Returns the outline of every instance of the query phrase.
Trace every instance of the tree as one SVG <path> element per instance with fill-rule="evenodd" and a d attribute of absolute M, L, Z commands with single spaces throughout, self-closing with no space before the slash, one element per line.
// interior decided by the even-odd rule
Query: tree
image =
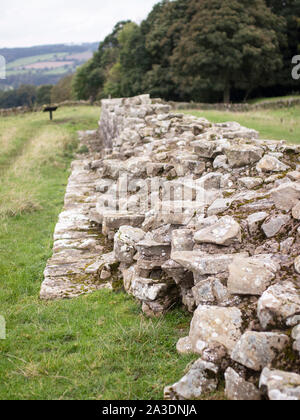
<path fill-rule="evenodd" d="M 284 20 L 272 13 L 263 0 L 254 0 L 250 2 L 246 0 L 191 0 L 188 13 L 193 16 L 191 22 L 186 25 L 182 38 L 174 52 L 171 61 L 173 69 L 174 79 L 179 85 L 182 92 L 186 92 L 194 99 L 198 99 L 201 94 L 201 90 L 207 88 L 218 91 L 222 91 L 224 102 L 229 102 L 232 88 L 244 89 L 249 91 L 260 85 L 268 83 L 270 79 L 282 66 L 282 60 L 280 49 L 281 36 L 285 26 Z"/>
<path fill-rule="evenodd" d="M 284 94 L 298 87 L 298 83 L 291 78 L 291 63 L 292 57 L 300 53 L 300 0 L 266 0 L 267 4 L 276 15 L 284 17 L 287 25 L 286 32 L 288 43 L 281 45 L 281 53 L 284 61 L 284 65 L 274 81 L 275 89 L 280 85 L 284 88 L 280 93 Z"/>
<path fill-rule="evenodd" d="M 72 74 L 67 76 L 63 78 L 54 86 L 53 87 L 51 91 L 51 102 L 54 103 L 58 103 L 73 99 L 72 86 L 73 76 Z"/>
<path fill-rule="evenodd" d="M 108 74 L 107 78 L 102 91 L 102 96 L 103 98 L 112 97 L 116 98 L 124 96 L 122 94 L 121 80 L 122 78 L 122 73 L 121 66 L 120 62 L 117 62 L 110 70 Z"/>
<path fill-rule="evenodd" d="M 143 93 L 143 78 L 148 69 L 151 68 L 151 59 L 145 48 L 145 37 L 142 32 L 140 26 L 132 22 L 124 26 L 118 37 L 120 51 L 119 56 L 121 76 L 121 90 L 122 96 L 134 96 Z"/>
<path fill-rule="evenodd" d="M 18 98 L 19 106 L 24 106 L 33 107 L 34 104 L 36 100 L 37 92 L 36 87 L 31 85 L 21 85 L 17 90 L 16 94 Z"/>
<path fill-rule="evenodd" d="M 145 38 L 145 46 L 149 57 L 150 63 L 148 71 L 145 75 L 143 85 L 144 90 L 149 92 L 153 96 L 159 96 L 165 99 L 182 99 L 178 91 L 177 86 L 173 78 L 170 59 L 176 46 L 177 46 L 187 23 L 192 19 L 188 12 L 188 7 L 191 0 L 182 0 L 172 1 L 164 0 L 153 7 L 152 11 L 147 18 L 141 25 L 141 31 Z"/>
<path fill-rule="evenodd" d="M 53 86 L 54 85 L 41 85 L 37 90 L 37 94 L 36 101 L 38 105 L 50 104 L 51 102 L 51 93 Z"/>
<path fill-rule="evenodd" d="M 119 45 L 118 36 L 120 32 L 129 21 L 123 21 L 116 24 L 111 34 L 106 37 L 104 41 L 100 43 L 98 51 L 94 55 L 92 59 L 78 69 L 75 75 L 73 86 L 74 93 L 77 99 L 90 99 L 94 100 L 98 97 L 103 96 L 103 87 L 111 69 L 119 59 Z"/>

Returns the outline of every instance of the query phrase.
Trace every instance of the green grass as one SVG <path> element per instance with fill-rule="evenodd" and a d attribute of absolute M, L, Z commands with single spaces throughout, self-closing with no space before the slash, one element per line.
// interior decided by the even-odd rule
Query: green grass
<path fill-rule="evenodd" d="M 294 107 L 286 108 L 275 110 L 260 110 L 248 112 L 232 112 L 196 110 L 188 111 L 184 111 L 185 113 L 194 115 L 198 117 L 204 117 L 213 122 L 217 123 L 231 121 L 236 121 L 242 125 L 260 131 L 260 138 L 280 140 L 285 140 L 294 143 L 300 143 L 300 109 L 299 105 Z"/>
<path fill-rule="evenodd" d="M 173 383 L 181 377 L 186 366 L 195 356 L 179 356 L 175 346 L 178 338 L 187 334 L 191 315 L 176 309 L 157 321 L 148 319 L 141 313 L 140 304 L 124 293 L 104 291 L 69 301 L 41 302 L 38 297 L 46 262 L 52 253 L 52 237 L 57 218 L 62 208 L 72 154 L 77 145 L 77 129 L 96 129 L 100 111 L 96 107 L 61 108 L 56 112 L 54 123 L 49 123 L 47 114 L 39 113 L 15 117 L 1 118 L 0 146 L 2 150 L 0 172 L 0 314 L 5 317 L 7 324 L 7 340 L 0 340 L 0 399 L 162 399 L 164 385 Z M 219 398 L 218 393 L 211 398 Z"/>

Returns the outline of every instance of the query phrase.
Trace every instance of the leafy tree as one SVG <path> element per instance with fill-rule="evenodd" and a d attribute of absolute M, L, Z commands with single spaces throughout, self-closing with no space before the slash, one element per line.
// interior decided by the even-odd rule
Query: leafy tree
<path fill-rule="evenodd" d="M 174 79 L 179 85 L 182 92 L 188 93 L 191 98 L 197 99 L 201 94 L 201 89 L 206 88 L 223 92 L 224 102 L 229 102 L 232 87 L 250 90 L 260 85 L 268 83 L 270 79 L 282 66 L 282 59 L 280 53 L 280 45 L 282 33 L 285 24 L 284 19 L 278 17 L 270 11 L 263 0 L 254 0 L 250 2 L 246 0 L 190 0 L 189 14 L 193 16 L 191 22 L 186 25 L 182 38 L 174 52 L 171 61 L 174 71 Z"/>
<path fill-rule="evenodd" d="M 286 86 L 287 90 L 281 92 L 282 94 L 286 93 L 291 89 L 298 88 L 297 82 L 293 81 L 291 77 L 291 63 L 292 57 L 300 53 L 300 0 L 266 0 L 267 4 L 274 13 L 285 18 L 287 26 L 286 33 L 288 40 L 287 45 L 281 45 L 281 53 L 285 64 L 274 81 L 274 85 Z"/>
<path fill-rule="evenodd" d="M 53 86 L 51 85 L 41 85 L 37 90 L 37 92 L 36 101 L 38 105 L 49 104 L 51 103 L 51 93 Z"/>
<path fill-rule="evenodd" d="M 104 98 L 113 97 L 117 98 L 123 96 L 122 93 L 121 81 L 122 77 L 122 71 L 120 62 L 117 62 L 110 70 L 103 88 L 101 95 Z"/>
<path fill-rule="evenodd" d="M 21 85 L 17 90 L 17 95 L 19 103 L 19 106 L 24 106 L 33 107 L 34 104 L 36 100 L 37 95 L 37 91 L 35 86 L 29 85 Z"/>
<path fill-rule="evenodd" d="M 145 48 L 145 37 L 141 30 L 140 26 L 132 22 L 124 26 L 118 37 L 120 53 L 121 79 L 121 88 L 122 96 L 134 96 L 143 92 L 143 87 L 142 85 L 144 76 L 148 69 L 151 68 L 151 59 Z"/>
<path fill-rule="evenodd" d="M 181 99 L 175 82 L 173 78 L 170 60 L 174 50 L 180 40 L 186 24 L 190 21 L 191 17 L 188 13 L 188 7 L 191 0 L 179 0 L 171 2 L 167 0 L 164 0 L 153 7 L 152 11 L 146 20 L 141 23 L 141 30 L 145 37 L 145 47 L 151 61 L 148 72 L 145 75 L 143 85 L 144 90 L 148 91 L 153 96 L 160 96 L 166 99 Z"/>
<path fill-rule="evenodd" d="M 63 78 L 54 86 L 53 87 L 51 91 L 51 102 L 53 103 L 57 103 L 62 102 L 73 99 L 72 87 L 73 75 L 68 75 Z"/>
<path fill-rule="evenodd" d="M 73 89 L 77 99 L 90 99 L 94 100 L 98 97 L 103 95 L 102 92 L 105 82 L 110 70 L 119 59 L 119 43 L 118 36 L 120 32 L 129 21 L 123 21 L 116 24 L 111 34 L 106 37 L 104 41 L 100 43 L 98 51 L 96 52 L 91 60 L 77 70 L 73 85 Z"/>

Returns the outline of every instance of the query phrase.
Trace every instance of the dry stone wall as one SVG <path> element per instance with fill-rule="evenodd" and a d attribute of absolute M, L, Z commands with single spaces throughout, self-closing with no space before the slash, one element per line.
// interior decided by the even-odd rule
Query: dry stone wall
<path fill-rule="evenodd" d="M 140 301 L 145 314 L 152 316 L 162 315 L 176 304 L 182 305 L 193 314 L 189 336 L 178 340 L 177 349 L 180 353 L 193 353 L 199 355 L 199 359 L 182 379 L 165 389 L 165 399 L 196 399 L 217 389 L 224 377 L 226 384 L 226 397 L 235 400 L 260 399 L 281 400 L 300 400 L 300 224 L 300 147 L 283 142 L 258 139 L 258 133 L 234 123 L 212 124 L 205 119 L 172 112 L 170 106 L 144 95 L 134 98 L 103 101 L 99 131 L 93 135 L 98 148 L 75 168 L 70 181 L 74 188 L 68 191 L 66 203 L 70 210 L 61 218 L 57 249 L 65 263 L 70 256 L 70 263 L 62 274 L 61 265 L 47 267 L 41 298 L 71 297 L 102 287 L 114 288 L 121 283 L 126 291 Z M 85 215 L 78 217 L 78 208 Z M 95 236 L 87 239 L 87 232 Z M 54 262 L 61 258 L 54 254 Z M 64 289 L 67 280 L 68 294 Z"/>

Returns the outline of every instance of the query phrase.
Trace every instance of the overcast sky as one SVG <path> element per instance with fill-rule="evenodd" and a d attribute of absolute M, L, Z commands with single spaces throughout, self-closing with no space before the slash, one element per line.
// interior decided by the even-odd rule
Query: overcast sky
<path fill-rule="evenodd" d="M 0 14 L 0 48 L 7 47 L 20 47 L 47 44 L 66 43 L 94 42 L 103 40 L 106 35 L 110 33 L 114 25 L 120 20 L 129 19 L 139 22 L 146 17 L 158 0 L 3 0 L 1 5 Z"/>

